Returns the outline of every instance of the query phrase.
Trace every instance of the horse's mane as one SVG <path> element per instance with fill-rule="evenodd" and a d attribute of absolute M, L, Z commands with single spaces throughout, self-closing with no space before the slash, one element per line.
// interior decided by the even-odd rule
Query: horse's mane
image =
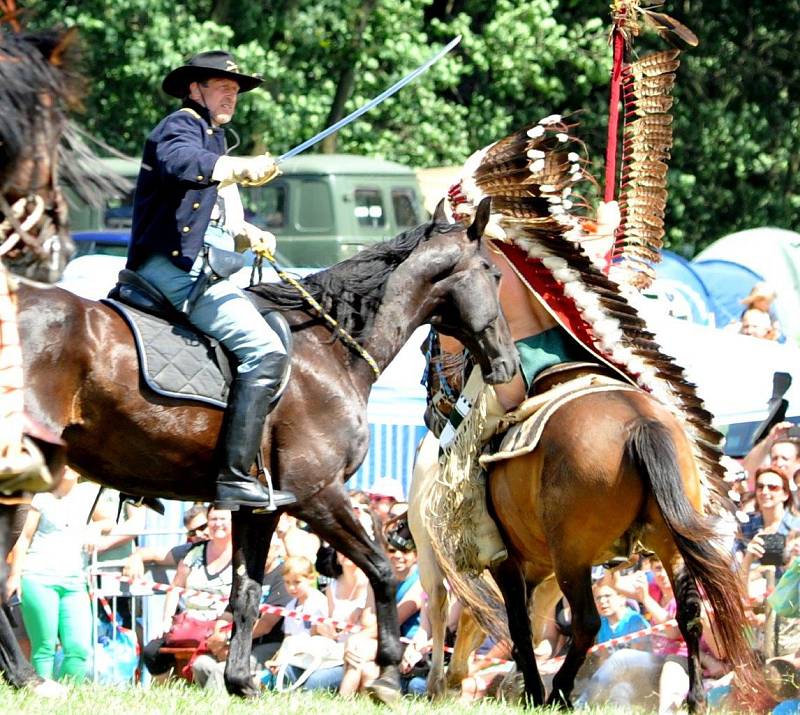
<path fill-rule="evenodd" d="M 383 298 L 388 277 L 398 266 L 405 261 L 418 245 L 426 240 L 434 233 L 444 233 L 461 228 L 458 224 L 438 224 L 430 222 L 402 233 L 393 238 L 362 250 L 353 257 L 324 270 L 311 275 L 300 281 L 303 286 L 339 324 L 340 328 L 354 337 L 365 336 L 369 334 L 377 309 Z M 313 311 L 294 287 L 284 284 L 261 283 L 249 289 L 280 310 L 298 310 Z"/>
<path fill-rule="evenodd" d="M 55 102 L 57 113 L 62 115 L 66 108 L 79 105 L 83 92 L 83 82 L 77 71 L 78 58 L 75 43 L 64 40 L 64 31 L 51 29 L 36 32 L 16 33 L 5 30 L 0 31 L 0 148 L 0 186 L 13 168 L 30 142 L 30 132 L 37 122 L 37 116 L 51 109 L 50 102 Z M 58 53 L 53 62 L 48 60 L 54 52 Z"/>

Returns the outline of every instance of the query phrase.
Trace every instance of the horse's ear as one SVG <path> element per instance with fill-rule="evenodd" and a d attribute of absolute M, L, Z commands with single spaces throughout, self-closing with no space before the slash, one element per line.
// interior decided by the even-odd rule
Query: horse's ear
<path fill-rule="evenodd" d="M 474 219 L 467 232 L 468 235 L 471 240 L 479 240 L 482 236 L 489 219 L 491 211 L 491 197 L 486 197 L 480 203 L 476 211 Z"/>
<path fill-rule="evenodd" d="M 60 37 L 57 43 L 53 48 L 50 53 L 48 60 L 54 67 L 61 67 L 64 63 L 64 56 L 70 51 L 77 41 L 78 37 L 78 32 L 77 28 L 73 26 L 65 31 Z"/>
<path fill-rule="evenodd" d="M 446 199 L 442 198 L 437 205 L 432 218 L 432 222 L 435 224 L 440 223 L 444 223 L 448 222 L 448 218 L 445 211 L 445 203 Z"/>

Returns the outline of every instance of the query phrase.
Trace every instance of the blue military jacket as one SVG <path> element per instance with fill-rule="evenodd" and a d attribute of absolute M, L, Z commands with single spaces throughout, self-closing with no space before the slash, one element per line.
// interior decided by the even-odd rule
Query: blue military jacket
<path fill-rule="evenodd" d="M 207 109 L 187 99 L 182 109 L 167 116 L 156 126 L 146 140 L 141 167 L 137 182 L 134 202 L 132 234 L 127 263 L 128 268 L 135 270 L 154 254 L 166 255 L 179 267 L 189 271 L 203 244 L 203 240 L 217 196 L 218 182 L 210 180 L 213 169 L 219 157 L 225 153 L 225 136 L 222 127 L 212 127 Z"/>

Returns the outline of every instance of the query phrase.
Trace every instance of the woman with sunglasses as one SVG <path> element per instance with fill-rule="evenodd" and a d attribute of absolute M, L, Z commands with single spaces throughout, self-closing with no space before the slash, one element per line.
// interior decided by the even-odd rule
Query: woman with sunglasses
<path fill-rule="evenodd" d="M 132 578 L 142 578 L 146 563 L 148 568 L 160 567 L 162 571 L 167 568 L 175 568 L 188 553 L 193 546 L 208 539 L 208 527 L 207 508 L 201 504 L 195 504 L 186 511 L 183 516 L 183 521 L 186 532 L 186 541 L 166 549 L 159 546 L 149 546 L 137 548 L 131 556 L 126 559 L 123 568 L 123 575 Z M 154 580 L 166 583 L 165 572 L 161 578 L 153 574 Z"/>
<path fill-rule="evenodd" d="M 800 518 L 790 512 L 789 508 L 792 498 L 788 475 L 779 467 L 769 466 L 760 468 L 755 473 L 755 489 L 756 510 L 750 514 L 748 520 L 741 525 L 742 542 L 745 546 L 742 562 L 742 572 L 747 577 L 751 566 L 762 559 L 765 554 L 764 536 L 768 534 L 779 534 L 785 536 L 791 531 L 800 529 Z"/>

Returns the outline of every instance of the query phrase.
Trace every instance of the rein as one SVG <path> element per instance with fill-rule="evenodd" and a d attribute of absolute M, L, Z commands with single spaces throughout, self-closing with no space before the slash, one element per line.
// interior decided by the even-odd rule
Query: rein
<path fill-rule="evenodd" d="M 349 333 L 340 327 L 338 323 L 301 284 L 298 280 L 284 271 L 270 253 L 256 255 L 251 276 L 251 285 L 257 271 L 260 278 L 264 256 L 268 260 L 279 277 L 298 291 L 302 297 L 319 316 L 341 337 L 342 341 L 367 362 L 374 374 L 376 379 L 380 378 L 381 371 L 376 361 Z"/>

